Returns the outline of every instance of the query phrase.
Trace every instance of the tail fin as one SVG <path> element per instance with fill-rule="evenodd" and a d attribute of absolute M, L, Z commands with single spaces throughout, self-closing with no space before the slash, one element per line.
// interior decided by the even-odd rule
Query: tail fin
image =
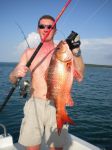
<path fill-rule="evenodd" d="M 66 112 L 67 111 L 65 111 L 62 117 L 64 123 L 68 123 L 74 125 L 75 125 L 74 121 L 70 118 Z"/>
<path fill-rule="evenodd" d="M 65 110 L 59 114 L 58 113 L 56 117 L 57 121 L 57 126 L 59 136 L 61 133 L 62 128 L 64 124 L 68 123 L 74 125 L 75 125 L 74 121 L 69 117 Z"/>

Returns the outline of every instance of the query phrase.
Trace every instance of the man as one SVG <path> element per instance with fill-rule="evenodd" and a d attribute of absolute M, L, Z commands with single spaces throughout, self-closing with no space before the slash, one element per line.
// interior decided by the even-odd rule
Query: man
<path fill-rule="evenodd" d="M 51 150 L 62 150 L 66 140 L 65 140 L 67 136 L 67 128 L 65 125 L 63 128 L 60 136 L 55 132 L 56 126 L 56 111 L 54 106 L 49 99 L 49 102 L 46 97 L 47 90 L 46 77 L 46 71 L 49 66 L 50 61 L 56 45 L 53 40 L 54 36 L 56 32 L 56 26 L 55 26 L 50 33 L 46 39 L 46 40 L 36 56 L 33 61 L 29 69 L 28 69 L 25 65 L 32 55 L 34 53 L 35 49 L 31 49 L 29 48 L 25 51 L 21 57 L 20 61 L 16 67 L 10 74 L 10 79 L 12 83 L 16 83 L 18 77 L 24 77 L 26 74 L 28 70 L 30 70 L 31 74 L 31 97 L 29 101 L 25 103 L 24 112 L 24 118 L 23 118 L 20 132 L 19 143 L 25 146 L 27 150 L 40 150 L 41 141 L 43 136 L 44 135 L 45 135 L 45 139 L 50 149 Z M 55 21 L 53 17 L 48 15 L 44 15 L 39 19 L 38 24 L 38 29 L 37 29 L 41 39 L 42 40 L 48 32 L 54 22 Z M 84 79 L 83 78 L 84 66 L 81 55 L 79 56 L 74 54 L 73 58 L 74 57 L 75 61 L 74 65 L 75 69 L 77 69 L 81 77 L 80 80 Z M 78 54 L 80 43 L 77 48 L 74 49 Z"/>

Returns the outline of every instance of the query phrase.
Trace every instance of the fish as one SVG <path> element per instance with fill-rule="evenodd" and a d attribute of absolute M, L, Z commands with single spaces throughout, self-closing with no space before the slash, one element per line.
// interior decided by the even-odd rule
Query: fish
<path fill-rule="evenodd" d="M 49 99 L 54 101 L 54 104 L 56 108 L 56 117 L 58 134 L 60 135 L 62 128 L 64 124 L 70 124 L 74 125 L 75 124 L 73 120 L 69 117 L 66 108 L 66 106 L 70 106 L 70 107 L 74 106 L 74 102 L 71 96 L 71 90 L 73 82 L 73 78 L 77 76 L 78 77 L 79 75 L 76 69 L 74 72 L 73 65 L 73 55 L 69 48 L 68 43 L 67 45 L 66 41 L 60 41 L 55 50 L 51 58 L 51 59 L 47 72 L 47 76 L 46 80 L 47 84 L 47 93 L 46 97 Z"/>

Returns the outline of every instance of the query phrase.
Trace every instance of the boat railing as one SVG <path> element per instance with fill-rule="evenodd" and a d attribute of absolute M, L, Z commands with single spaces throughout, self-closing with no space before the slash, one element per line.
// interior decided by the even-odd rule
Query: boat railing
<path fill-rule="evenodd" d="M 0 123 L 0 127 L 2 127 L 4 131 L 4 132 L 3 136 L 6 137 L 7 135 L 7 131 L 5 125 L 4 125 Z"/>

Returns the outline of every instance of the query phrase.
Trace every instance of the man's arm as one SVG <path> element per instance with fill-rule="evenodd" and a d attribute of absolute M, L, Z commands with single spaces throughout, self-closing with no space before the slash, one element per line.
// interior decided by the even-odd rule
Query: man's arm
<path fill-rule="evenodd" d="M 27 61 L 26 54 L 26 50 L 21 57 L 20 62 L 18 64 L 13 70 L 10 74 L 9 77 L 9 81 L 10 79 L 11 83 L 15 84 L 16 82 L 19 77 L 24 77 L 26 74 L 28 70 L 28 68 L 26 66 Z"/>
<path fill-rule="evenodd" d="M 80 76 L 78 81 L 82 81 L 83 80 L 85 67 L 81 53 L 81 52 L 80 47 L 73 50 L 77 51 L 77 53 L 80 53 L 79 56 L 76 56 L 74 53 L 74 51 L 72 52 L 73 54 L 74 68 L 78 71 L 79 75 Z M 80 52 L 78 52 L 79 50 Z"/>
<path fill-rule="evenodd" d="M 80 43 L 81 45 L 80 38 L 80 37 L 76 32 L 72 31 L 72 33 L 67 37 L 66 41 L 69 46 L 70 50 L 72 51 L 74 62 L 74 70 L 75 68 L 76 72 L 74 72 L 75 76 L 77 76 L 78 81 L 82 81 L 83 80 L 84 72 L 85 64 L 84 66 L 82 55 L 81 57 Z"/>

